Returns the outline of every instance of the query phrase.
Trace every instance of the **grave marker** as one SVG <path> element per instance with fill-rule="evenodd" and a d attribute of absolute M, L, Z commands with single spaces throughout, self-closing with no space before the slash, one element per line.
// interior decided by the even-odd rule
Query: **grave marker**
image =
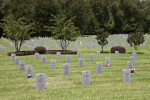
<path fill-rule="evenodd" d="M 89 54 L 89 62 L 93 62 L 93 55 L 91 54 Z"/>
<path fill-rule="evenodd" d="M 96 57 L 99 58 L 100 58 L 100 51 L 97 51 L 96 53 Z"/>
<path fill-rule="evenodd" d="M 131 71 L 127 69 L 124 69 L 123 72 L 123 83 L 130 83 L 131 79 Z"/>
<path fill-rule="evenodd" d="M 81 52 L 77 52 L 77 58 L 81 58 Z"/>
<path fill-rule="evenodd" d="M 91 83 L 91 75 L 90 71 L 82 71 L 82 85 L 85 86 L 92 84 Z"/>
<path fill-rule="evenodd" d="M 45 74 L 39 73 L 40 74 L 36 74 L 36 89 L 39 90 L 45 89 L 45 83 L 46 85 L 45 78 Z"/>
<path fill-rule="evenodd" d="M 70 55 L 66 55 L 66 63 L 70 63 L 71 61 L 71 56 Z"/>
<path fill-rule="evenodd" d="M 33 76 L 33 70 L 32 66 L 26 66 L 25 73 L 25 77 L 28 78 L 32 78 Z"/>
<path fill-rule="evenodd" d="M 25 70 L 25 62 L 23 61 L 19 61 L 19 70 Z"/>
<path fill-rule="evenodd" d="M 46 62 L 46 56 L 42 56 L 42 64 L 45 64 Z"/>
<path fill-rule="evenodd" d="M 15 61 L 16 54 L 11 54 L 11 61 Z"/>
<path fill-rule="evenodd" d="M 56 69 L 56 60 L 55 59 L 51 59 L 51 61 L 50 66 L 51 64 L 50 69 Z"/>
<path fill-rule="evenodd" d="M 105 57 L 105 65 L 110 65 L 110 57 Z"/>
<path fill-rule="evenodd" d="M 39 53 L 35 53 L 35 60 L 39 60 Z"/>
<path fill-rule="evenodd" d="M 69 70 L 70 70 L 69 66 L 71 65 L 68 64 L 63 64 L 63 76 L 68 76 L 70 72 Z"/>
<path fill-rule="evenodd" d="M 15 57 L 14 65 L 15 63 L 15 65 L 19 65 L 20 58 L 19 57 Z"/>
<path fill-rule="evenodd" d="M 102 63 L 96 63 L 96 74 L 101 74 L 102 72 Z"/>
<path fill-rule="evenodd" d="M 59 52 L 56 53 L 57 59 L 61 59 L 61 53 Z"/>
<path fill-rule="evenodd" d="M 118 58 L 119 56 L 119 51 L 115 51 L 115 57 Z"/>

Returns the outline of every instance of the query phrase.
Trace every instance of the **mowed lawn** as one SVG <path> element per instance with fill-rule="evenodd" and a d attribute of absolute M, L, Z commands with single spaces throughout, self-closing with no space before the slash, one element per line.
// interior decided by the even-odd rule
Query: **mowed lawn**
<path fill-rule="evenodd" d="M 25 71 L 19 71 L 19 66 L 14 65 L 14 62 L 11 61 L 11 57 L 7 56 L 7 52 L 16 51 L 8 45 L 0 38 L 0 44 L 7 48 L 5 53 L 0 52 L 0 100 L 149 100 L 150 98 L 150 40 L 141 50 L 139 48 L 134 67 L 136 72 L 131 74 L 131 83 L 126 84 L 122 82 L 122 70 L 127 68 L 127 62 L 131 56 L 131 52 L 135 49 L 129 48 L 126 44 L 126 54 L 119 54 L 119 58 L 115 58 L 115 55 L 110 53 L 101 53 L 101 58 L 96 58 L 96 51 L 100 51 L 101 49 L 97 47 L 96 48 L 92 48 L 88 51 L 85 44 L 83 49 L 80 48 L 80 44 L 78 40 L 78 47 L 77 51 L 81 51 L 81 56 L 84 60 L 85 67 L 79 68 L 78 65 L 78 60 L 77 55 L 71 55 L 70 72 L 70 76 L 62 76 L 62 67 L 66 60 L 66 55 L 61 55 L 61 59 L 57 59 L 55 54 L 50 54 L 46 55 L 47 57 L 47 63 L 42 65 L 41 60 L 41 54 L 39 61 L 34 60 L 34 55 L 26 56 L 20 56 L 21 61 L 25 61 L 26 65 L 31 65 L 33 68 L 33 78 L 29 79 L 25 79 Z M 43 73 L 46 75 L 46 90 L 36 90 L 36 74 Z M 91 86 L 82 86 L 82 71 L 84 71 L 87 70 L 91 72 Z M 99 62 L 103 63 L 103 70 L 102 74 L 96 74 L 96 63 Z M 56 69 L 50 69 L 50 59 L 56 59 L 56 65 Z M 110 57 L 110 67 L 105 67 L 104 65 L 105 61 L 105 57 Z M 94 54 L 94 62 L 89 62 L 89 54 Z M 110 52 L 110 48 L 104 48 L 104 52 Z M 74 49 L 75 42 L 71 48 Z M 26 48 L 22 48 L 22 50 L 27 50 Z"/>

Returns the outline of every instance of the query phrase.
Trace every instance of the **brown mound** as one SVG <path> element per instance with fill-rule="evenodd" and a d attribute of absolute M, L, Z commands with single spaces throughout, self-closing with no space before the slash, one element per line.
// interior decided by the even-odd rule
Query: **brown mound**
<path fill-rule="evenodd" d="M 61 54 L 77 54 L 77 51 L 67 50 L 46 50 L 46 54 L 56 54 L 57 52 L 61 52 Z M 16 56 L 21 56 L 30 55 L 34 55 L 35 53 L 34 49 L 33 51 L 26 51 L 12 52 L 8 52 L 7 55 L 10 56 L 11 56 L 12 53 L 16 54 Z"/>

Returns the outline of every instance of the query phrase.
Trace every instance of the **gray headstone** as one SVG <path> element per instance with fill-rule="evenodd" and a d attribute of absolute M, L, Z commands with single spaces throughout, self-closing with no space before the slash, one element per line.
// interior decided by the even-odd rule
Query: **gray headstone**
<path fill-rule="evenodd" d="M 61 59 L 61 53 L 59 52 L 56 53 L 57 59 Z"/>
<path fill-rule="evenodd" d="M 32 66 L 26 66 L 25 73 L 25 77 L 28 78 L 32 78 L 33 76 L 33 70 Z"/>
<path fill-rule="evenodd" d="M 42 64 L 45 64 L 46 62 L 46 56 L 42 56 Z"/>
<path fill-rule="evenodd" d="M 35 60 L 39 60 L 39 53 L 35 53 Z"/>
<path fill-rule="evenodd" d="M 84 59 L 83 58 L 79 58 L 79 67 L 84 67 Z"/>
<path fill-rule="evenodd" d="M 102 63 L 96 63 L 96 74 L 101 74 L 102 72 Z"/>
<path fill-rule="evenodd" d="M 132 69 L 133 67 L 133 62 L 129 61 L 127 63 L 127 69 Z"/>
<path fill-rule="evenodd" d="M 20 58 L 19 57 L 15 57 L 14 65 L 15 63 L 15 65 L 19 65 Z"/>
<path fill-rule="evenodd" d="M 70 55 L 66 55 L 66 63 L 70 63 L 71 61 L 71 56 Z"/>
<path fill-rule="evenodd" d="M 45 89 L 46 82 L 45 79 L 45 74 L 39 73 L 40 74 L 36 74 L 36 89 L 39 90 Z"/>
<path fill-rule="evenodd" d="M 96 53 L 96 57 L 99 58 L 100 58 L 100 51 L 97 51 Z"/>
<path fill-rule="evenodd" d="M 136 53 L 133 52 L 132 55 L 135 59 L 133 60 L 136 60 Z"/>
<path fill-rule="evenodd" d="M 119 56 L 119 51 L 115 51 L 115 57 L 118 58 Z"/>
<path fill-rule="evenodd" d="M 51 64 L 50 69 L 56 69 L 56 60 L 55 59 L 51 59 L 50 66 Z"/>
<path fill-rule="evenodd" d="M 25 70 L 25 62 L 23 61 L 19 61 L 19 70 Z"/>
<path fill-rule="evenodd" d="M 68 76 L 70 72 L 70 68 L 68 67 L 71 65 L 67 64 L 63 64 L 63 76 Z"/>
<path fill-rule="evenodd" d="M 135 63 L 134 64 L 135 60 L 135 57 L 134 56 L 130 56 L 130 61 L 133 62 L 133 67 Z"/>
<path fill-rule="evenodd" d="M 130 83 L 131 79 L 131 71 L 128 69 L 124 69 L 123 72 L 123 83 Z"/>
<path fill-rule="evenodd" d="M 84 86 L 92 84 L 91 83 L 91 75 L 90 71 L 82 71 L 82 85 Z"/>
<path fill-rule="evenodd" d="M 11 61 L 15 61 L 16 54 L 11 54 Z"/>
<path fill-rule="evenodd" d="M 91 53 L 89 56 L 89 62 L 93 62 L 94 60 L 93 59 L 93 55 Z"/>
<path fill-rule="evenodd" d="M 77 52 L 77 58 L 81 58 L 81 52 Z"/>
<path fill-rule="evenodd" d="M 110 65 L 110 57 L 105 57 L 105 65 L 108 64 Z"/>

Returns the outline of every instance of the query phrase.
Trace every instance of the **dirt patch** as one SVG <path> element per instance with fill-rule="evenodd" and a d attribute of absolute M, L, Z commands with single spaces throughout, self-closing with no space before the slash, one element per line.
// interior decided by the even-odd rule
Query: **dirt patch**
<path fill-rule="evenodd" d="M 77 54 L 77 51 L 67 50 L 46 50 L 46 54 L 56 54 L 57 52 L 61 52 L 61 54 Z M 8 52 L 7 55 L 10 56 L 11 56 L 12 53 L 16 54 L 16 56 L 21 56 L 32 55 L 36 54 L 35 53 L 34 49 L 33 51 L 27 51 L 13 52 Z"/>

